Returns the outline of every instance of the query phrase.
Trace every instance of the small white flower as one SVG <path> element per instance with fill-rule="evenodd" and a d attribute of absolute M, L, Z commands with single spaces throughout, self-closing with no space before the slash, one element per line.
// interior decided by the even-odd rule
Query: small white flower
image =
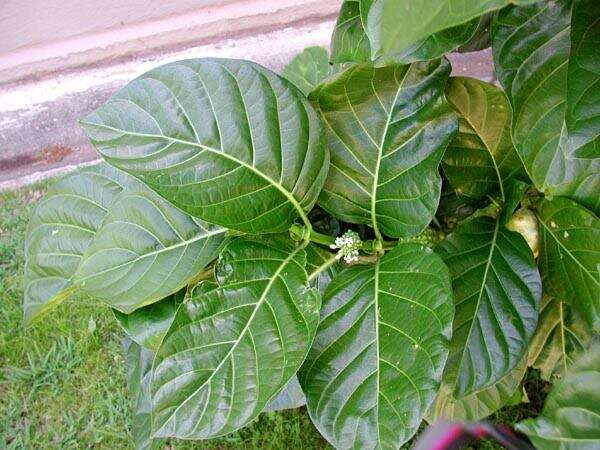
<path fill-rule="evenodd" d="M 342 257 L 347 264 L 358 260 L 359 252 L 362 243 L 359 235 L 355 231 L 348 230 L 343 235 L 336 238 L 334 244 L 329 245 L 331 249 L 340 249 L 336 255 L 336 259 L 341 259 Z"/>

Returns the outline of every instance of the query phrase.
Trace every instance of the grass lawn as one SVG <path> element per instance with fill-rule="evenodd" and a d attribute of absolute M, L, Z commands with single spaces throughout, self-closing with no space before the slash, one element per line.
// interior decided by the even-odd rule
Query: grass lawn
<path fill-rule="evenodd" d="M 44 184 L 12 192 L 0 193 L 0 448 L 13 449 L 121 449 L 132 448 L 128 431 L 130 427 L 129 402 L 125 388 L 125 365 L 121 347 L 122 334 L 109 309 L 82 297 L 70 300 L 34 326 L 26 329 L 21 326 L 24 258 L 23 247 L 28 217 L 35 202 L 44 193 Z M 329 448 L 313 427 L 304 408 L 294 411 L 263 414 L 250 426 L 236 433 L 216 440 L 195 442 L 173 441 L 166 447 L 172 449 L 306 449 Z M 531 371 L 526 382 L 530 403 L 504 408 L 493 419 L 510 425 L 540 411 L 547 388 Z M 497 448 L 489 443 L 483 443 L 476 448 L 486 449 Z"/>

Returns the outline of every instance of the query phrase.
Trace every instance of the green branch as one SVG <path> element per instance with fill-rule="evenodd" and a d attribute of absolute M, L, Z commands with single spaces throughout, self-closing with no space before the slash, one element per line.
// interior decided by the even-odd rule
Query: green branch
<path fill-rule="evenodd" d="M 445 237 L 443 232 L 430 228 L 428 228 L 420 234 L 410 238 L 400 238 L 396 241 L 384 241 L 372 240 L 362 241 L 360 245 L 360 250 L 365 253 L 372 254 L 382 253 L 386 251 L 394 248 L 400 243 L 420 243 L 424 245 L 432 246 L 436 244 Z M 294 224 L 290 227 L 289 232 L 292 238 L 297 241 L 307 241 L 330 248 L 335 245 L 335 237 L 317 232 L 313 230 L 308 231 L 305 226 L 298 224 Z"/>

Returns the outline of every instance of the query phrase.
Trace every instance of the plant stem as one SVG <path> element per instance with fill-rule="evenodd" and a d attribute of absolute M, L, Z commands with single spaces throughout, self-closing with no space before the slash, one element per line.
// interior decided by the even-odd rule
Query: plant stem
<path fill-rule="evenodd" d="M 335 243 L 335 238 L 331 236 L 319 233 L 311 229 L 310 233 L 308 237 L 308 241 L 329 247 Z M 307 232 L 304 226 L 297 224 L 293 224 L 289 230 L 290 234 L 297 240 L 306 240 Z M 361 250 L 367 252 L 372 253 L 377 252 L 376 246 L 377 240 L 369 240 L 361 242 Z M 397 246 L 397 241 L 382 241 L 382 250 L 388 250 Z"/>
<path fill-rule="evenodd" d="M 333 253 L 330 258 L 326 260 L 323 264 L 316 268 L 308 277 L 308 282 L 310 282 L 314 280 L 320 273 L 326 270 L 338 261 L 338 259 L 335 254 L 334 256 Z"/>
<path fill-rule="evenodd" d="M 205 280 L 215 280 L 214 272 L 214 268 L 216 264 L 216 260 L 209 264 L 209 265 L 199 272 L 188 282 L 188 286 L 193 286 Z"/>
<path fill-rule="evenodd" d="M 492 202 L 486 206 L 475 211 L 469 216 L 457 222 L 457 225 L 467 222 L 479 217 L 490 217 L 494 219 L 497 219 L 502 211 L 503 206 L 496 202 Z"/>
<path fill-rule="evenodd" d="M 310 236 L 309 240 L 312 242 L 323 245 L 330 247 L 329 246 L 335 243 L 335 238 L 334 237 L 319 233 L 313 230 L 312 230 L 310 234 Z"/>

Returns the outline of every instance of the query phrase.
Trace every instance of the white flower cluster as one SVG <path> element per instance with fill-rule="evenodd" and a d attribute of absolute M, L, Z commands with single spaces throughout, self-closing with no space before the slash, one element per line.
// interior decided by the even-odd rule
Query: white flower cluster
<path fill-rule="evenodd" d="M 355 232 L 351 230 L 347 230 L 343 235 L 336 238 L 334 244 L 329 246 L 333 249 L 340 249 L 336 255 L 336 259 L 341 259 L 343 256 L 345 263 L 350 263 L 354 261 L 358 261 L 359 250 L 361 247 L 361 240 L 359 235 Z"/>

